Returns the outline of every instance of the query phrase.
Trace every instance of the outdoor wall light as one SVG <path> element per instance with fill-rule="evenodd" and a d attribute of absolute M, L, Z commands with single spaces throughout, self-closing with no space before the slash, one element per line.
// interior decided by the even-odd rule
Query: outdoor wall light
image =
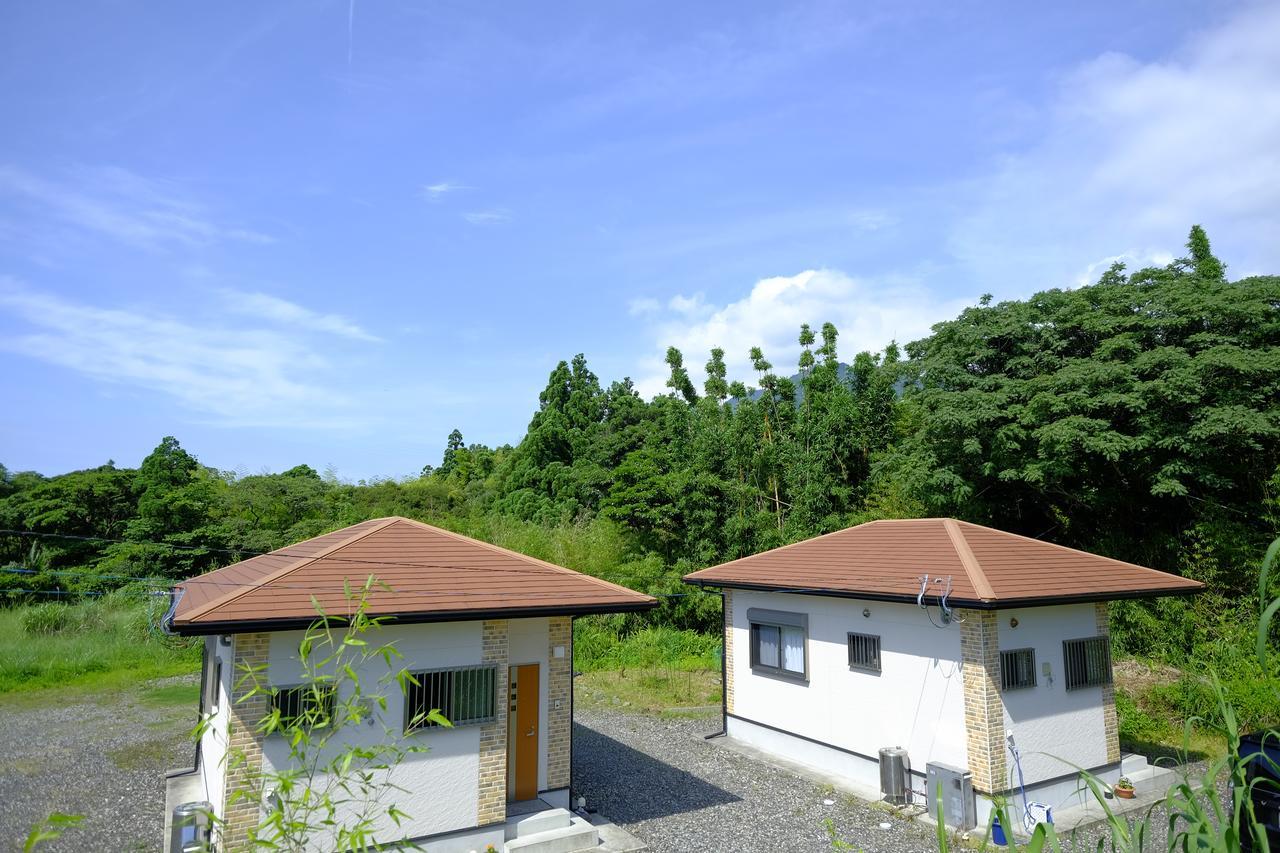
<path fill-rule="evenodd" d="M 1017 628 L 1019 624 L 1017 617 L 1012 617 L 1009 623 L 1011 628 Z"/>
<path fill-rule="evenodd" d="M 869 618 L 871 614 L 871 612 L 869 608 L 864 608 L 862 615 L 867 618 Z"/>

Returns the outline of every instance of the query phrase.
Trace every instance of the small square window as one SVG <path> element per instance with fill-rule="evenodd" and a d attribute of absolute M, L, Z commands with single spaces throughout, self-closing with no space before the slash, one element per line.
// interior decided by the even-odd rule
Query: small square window
<path fill-rule="evenodd" d="M 1063 646 L 1066 690 L 1110 684 L 1113 680 L 1108 636 L 1093 637 L 1064 641 Z"/>
<path fill-rule="evenodd" d="M 281 727 L 299 726 L 309 728 L 325 727 L 331 723 L 334 707 L 334 689 L 332 685 L 320 684 L 294 686 L 276 688 L 271 697 L 272 710 L 279 710 Z"/>
<path fill-rule="evenodd" d="M 880 636 L 849 632 L 848 637 L 848 664 L 851 669 L 877 673 L 881 673 Z"/>
<path fill-rule="evenodd" d="M 784 677 L 792 680 L 807 681 L 807 619 L 802 615 L 752 609 L 750 617 L 751 663 L 753 671 L 761 674 Z"/>
<path fill-rule="evenodd" d="M 1001 686 L 1003 691 L 1007 691 L 1035 687 L 1037 683 L 1035 668 L 1035 651 L 1031 648 L 1001 651 Z"/>

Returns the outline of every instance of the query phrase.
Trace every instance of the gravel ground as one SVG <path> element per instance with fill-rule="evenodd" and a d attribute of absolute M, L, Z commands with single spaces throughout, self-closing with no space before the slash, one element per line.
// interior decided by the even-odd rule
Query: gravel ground
<path fill-rule="evenodd" d="M 189 733 L 194 723 L 195 701 L 188 687 L 196 682 L 192 676 L 152 682 L 131 694 L 109 694 L 99 703 L 84 694 L 56 703 L 39 702 L 21 695 L 0 700 L 0 850 L 19 850 L 32 826 L 54 812 L 85 815 L 84 821 L 57 840 L 41 846 L 40 851 L 160 851 L 163 828 L 164 774 L 169 770 L 190 766 L 194 752 Z"/>
<path fill-rule="evenodd" d="M 931 825 L 896 817 L 873 805 L 705 741 L 703 736 L 719 729 L 720 718 L 677 719 L 582 709 L 575 711 L 573 770 L 577 794 L 660 853 L 687 853 L 691 851 L 731 851 L 735 853 L 789 853 L 793 851 L 832 851 L 824 821 L 831 819 L 841 839 L 868 853 L 937 853 L 936 831 Z M 1098 839 L 1110 837 L 1105 826 L 1096 824 L 1077 829 L 1062 839 L 1064 851 L 1096 850 Z M 1151 811 L 1145 850 L 1166 850 L 1167 812 L 1163 807 Z M 882 821 L 892 824 L 888 831 L 880 827 Z M 1132 820 L 1145 811 L 1125 815 Z"/>
<path fill-rule="evenodd" d="M 661 853 L 688 853 L 692 851 L 724 851 L 734 853 L 782 853 L 833 850 L 823 821 L 831 819 L 840 837 L 869 853 L 919 853 L 938 850 L 933 827 L 895 818 L 862 801 L 828 790 L 810 781 L 706 742 L 703 736 L 719 729 L 720 717 L 686 719 L 628 715 L 613 711 L 576 711 L 573 769 L 576 788 L 589 804 Z M 880 829 L 880 823 L 888 821 L 891 829 Z"/>

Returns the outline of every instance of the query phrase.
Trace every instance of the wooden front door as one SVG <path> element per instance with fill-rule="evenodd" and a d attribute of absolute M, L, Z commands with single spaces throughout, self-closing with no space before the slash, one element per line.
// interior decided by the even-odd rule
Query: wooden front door
<path fill-rule="evenodd" d="M 509 691 L 509 761 L 513 764 L 511 798 L 517 801 L 529 800 L 537 798 L 537 786 L 539 734 L 540 665 L 535 663 L 510 667 Z"/>

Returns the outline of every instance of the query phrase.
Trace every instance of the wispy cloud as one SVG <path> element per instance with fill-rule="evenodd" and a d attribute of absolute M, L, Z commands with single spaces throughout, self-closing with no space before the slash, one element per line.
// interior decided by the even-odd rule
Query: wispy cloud
<path fill-rule="evenodd" d="M 376 342 L 380 339 L 352 321 L 339 315 L 321 313 L 281 298 L 259 292 L 248 292 L 222 288 L 219 292 L 225 300 L 228 310 L 240 314 L 278 323 L 297 326 L 308 330 L 334 334 L 356 340 Z"/>
<path fill-rule="evenodd" d="M 647 316 L 657 314 L 662 309 L 662 303 L 657 299 L 650 297 L 643 297 L 630 300 L 628 304 L 628 312 L 630 316 L 637 317 Z"/>
<path fill-rule="evenodd" d="M 495 208 L 486 210 L 462 213 L 462 218 L 472 225 L 483 226 L 495 225 L 509 222 L 512 218 L 510 211 L 505 208 Z"/>
<path fill-rule="evenodd" d="M 231 426 L 348 427 L 362 422 L 369 417 L 350 397 L 334 389 L 333 365 L 303 334 L 213 319 L 196 324 L 152 310 L 102 307 L 30 288 L 10 278 L 0 278 L 0 310 L 24 325 L 19 331 L 0 336 L 0 348 L 80 373 L 96 381 L 157 392 L 178 402 L 196 416 Z"/>
<path fill-rule="evenodd" d="M 1274 264 L 1280 257 L 1280 145 L 1280 53 L 1274 46 L 1280 27 L 1280 5 L 1260 4 L 1245 8 L 1218 27 L 1201 31 L 1191 42 L 1159 62 L 1143 62 L 1121 54 L 1104 54 L 1066 74 L 1049 104 L 1046 130 L 1034 145 L 1005 161 L 995 173 L 984 178 L 952 232 L 949 248 L 980 278 L 999 286 L 1058 286 L 1073 283 L 1084 259 L 1105 259 L 1128 247 L 1118 258 L 1137 265 L 1177 253 L 1191 223 L 1203 223 L 1219 249 L 1240 247 L 1246 264 Z"/>
<path fill-rule="evenodd" d="M 427 198 L 432 201 L 439 201 L 443 200 L 445 196 L 458 191 L 475 189 L 474 187 L 449 181 L 443 181 L 438 183 L 424 186 L 423 191 Z"/>
<path fill-rule="evenodd" d="M 919 283 L 908 279 L 859 279 L 835 270 L 806 270 L 798 274 L 760 279 L 743 299 L 721 305 L 709 304 L 702 295 L 672 297 L 651 328 L 652 352 L 643 362 L 637 388 L 646 396 L 664 393 L 667 371 L 662 358 L 667 346 L 681 348 L 691 375 L 701 377 L 700 367 L 713 347 L 723 347 L 731 378 L 754 380 L 747 351 L 753 346 L 760 346 L 779 372 L 787 374 L 797 362 L 799 352 L 798 335 L 801 324 L 808 323 L 815 328 L 826 322 L 833 322 L 841 334 L 841 354 L 846 360 L 859 350 L 878 351 L 893 340 L 904 342 L 926 336 L 932 324 L 953 316 L 970 300 L 932 298 Z"/>
<path fill-rule="evenodd" d="M 274 237 L 252 229 L 217 223 L 201 205 L 179 197 L 169 186 L 118 168 L 80 170 L 73 180 L 52 180 L 17 167 L 0 165 L 0 195 L 25 202 L 37 216 L 46 215 L 70 226 L 140 248 L 197 247 L 220 242 L 237 242 L 263 245 L 274 242 Z"/>

